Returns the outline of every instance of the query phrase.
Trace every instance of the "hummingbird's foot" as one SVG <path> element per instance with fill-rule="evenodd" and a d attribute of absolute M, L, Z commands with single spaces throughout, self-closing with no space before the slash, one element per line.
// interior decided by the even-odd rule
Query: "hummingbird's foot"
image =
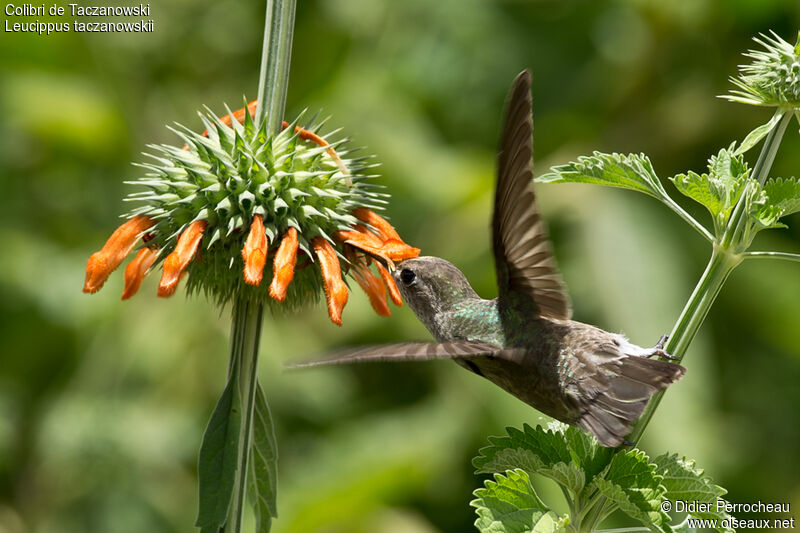
<path fill-rule="evenodd" d="M 647 358 L 656 357 L 661 357 L 669 360 L 676 361 L 680 361 L 681 359 L 672 355 L 668 353 L 664 350 L 660 348 L 654 348 L 643 356 Z"/>
<path fill-rule="evenodd" d="M 666 352 L 664 349 L 665 344 L 670 337 L 667 335 L 662 335 L 662 336 L 655 346 L 648 352 L 643 355 L 647 358 L 656 357 L 661 357 L 669 360 L 676 361 L 680 361 L 680 358 L 674 356 Z"/>
<path fill-rule="evenodd" d="M 632 447 L 636 444 L 626 439 L 623 439 L 621 443 L 621 445 Z"/>
<path fill-rule="evenodd" d="M 669 334 L 665 334 L 661 336 L 661 337 L 654 347 L 654 349 L 663 349 L 665 345 L 669 338 Z"/>

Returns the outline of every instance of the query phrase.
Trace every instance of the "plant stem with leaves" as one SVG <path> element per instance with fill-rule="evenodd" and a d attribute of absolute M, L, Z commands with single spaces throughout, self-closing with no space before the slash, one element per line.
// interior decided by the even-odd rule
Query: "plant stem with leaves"
<path fill-rule="evenodd" d="M 240 532 L 247 491 L 247 476 L 253 430 L 254 408 L 256 396 L 259 343 L 262 324 L 263 304 L 241 298 L 234 301 L 232 313 L 231 344 L 228 380 L 234 384 L 240 396 L 240 404 L 242 408 L 241 426 L 239 430 L 235 477 L 231 504 L 224 530 L 227 532 Z"/>
<path fill-rule="evenodd" d="M 800 118 L 800 37 L 794 46 L 774 34 L 754 39 L 767 50 L 745 54 L 755 61 L 742 67 L 740 77 L 733 80 L 737 89 L 727 99 L 743 103 L 777 108 L 771 119 L 748 134 L 737 149 L 732 145 L 709 158 L 708 173 L 687 172 L 670 178 L 680 192 L 704 206 L 712 216 L 713 232 L 694 219 L 671 198 L 656 175 L 649 159 L 642 154 L 606 154 L 597 152 L 553 169 L 537 181 L 553 183 L 592 183 L 638 191 L 660 200 L 713 245 L 709 262 L 673 328 L 665 348 L 668 353 L 682 360 L 731 272 L 746 259 L 772 258 L 800 262 L 800 254 L 774 251 L 747 251 L 760 230 L 786 227 L 779 218 L 800 211 L 800 178 L 768 178 L 787 126 L 793 117 Z M 712 482 L 693 462 L 670 453 L 652 459 L 636 448 L 622 447 L 615 450 L 599 447 L 596 441 L 575 428 L 553 422 L 549 428 L 508 429 L 508 437 L 493 437 L 474 462 L 480 473 L 495 473 L 495 481 L 486 483 L 486 488 L 476 490 L 477 527 L 483 531 L 595 531 L 612 512 L 620 510 L 653 531 L 665 532 L 692 527 L 688 519 L 711 519 L 720 533 L 732 530 L 726 512 L 689 512 L 685 522 L 674 525 L 661 503 L 679 500 L 705 502 L 711 510 L 726 491 Z M 536 496 L 529 479 L 536 475 L 551 478 L 563 488 L 570 508 L 570 516 L 559 517 L 538 499 L 519 496 L 527 493 Z M 663 397 L 663 392 L 654 395 L 627 439 L 638 442 Z M 742 155 L 763 140 L 763 146 L 751 173 Z M 516 521 L 521 513 L 527 518 L 522 529 Z M 614 531 L 634 531 L 640 528 L 628 528 Z"/>
<path fill-rule="evenodd" d="M 258 382 L 258 353 L 263 311 L 263 304 L 240 295 L 233 301 L 228 383 L 210 421 L 200 454 L 200 512 L 197 525 L 204 531 L 217 531 L 221 525 L 225 533 L 240 533 L 248 488 L 252 485 L 258 532 L 269 531 L 272 517 L 276 517 L 275 507 L 276 481 L 275 470 L 277 458 L 272 420 Z M 267 0 L 255 125 L 267 121 L 266 130 L 270 135 L 280 133 L 287 92 L 295 11 L 295 0 Z M 209 470 L 204 463 L 220 463 L 219 468 L 204 477 L 203 472 Z M 222 432 L 225 439 L 224 443 L 215 442 L 214 435 Z M 254 433 L 258 434 L 261 446 L 252 443 Z M 222 456 L 215 461 L 213 454 L 221 449 Z M 216 509 L 216 513 L 204 512 L 204 506 Z M 235 453 L 235 459 L 227 458 L 231 453 Z M 224 517 L 219 511 L 224 508 L 226 512 Z"/>

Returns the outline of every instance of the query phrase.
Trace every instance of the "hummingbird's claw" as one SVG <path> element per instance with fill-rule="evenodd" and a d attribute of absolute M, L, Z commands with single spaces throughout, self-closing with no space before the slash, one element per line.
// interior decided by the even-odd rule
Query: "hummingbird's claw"
<path fill-rule="evenodd" d="M 672 361 L 676 361 L 676 362 L 681 360 L 681 358 L 672 355 L 668 353 L 664 350 L 660 348 L 654 348 L 649 352 L 645 354 L 646 359 L 647 358 L 655 357 L 659 357 L 667 359 Z"/>
<path fill-rule="evenodd" d="M 623 439 L 621 443 L 622 445 L 626 446 L 631 447 L 635 446 L 635 443 L 626 439 Z"/>
<path fill-rule="evenodd" d="M 669 335 L 664 333 L 654 347 L 654 349 L 663 349 L 666 343 L 669 339 Z"/>
<path fill-rule="evenodd" d="M 659 357 L 667 359 L 673 361 L 680 361 L 681 359 L 670 354 L 665 351 L 664 347 L 669 337 L 667 334 L 663 335 L 652 349 L 644 354 L 645 358 Z"/>

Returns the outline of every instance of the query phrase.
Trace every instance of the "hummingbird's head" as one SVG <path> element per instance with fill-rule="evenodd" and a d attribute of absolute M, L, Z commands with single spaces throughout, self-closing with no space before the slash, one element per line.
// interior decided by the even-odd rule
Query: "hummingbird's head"
<path fill-rule="evenodd" d="M 479 298 L 461 271 L 451 263 L 440 258 L 427 256 L 405 260 L 397 264 L 393 276 L 404 300 L 421 321 L 433 332 L 431 328 L 433 319 L 442 311 L 446 311 L 452 304 L 471 298 Z"/>

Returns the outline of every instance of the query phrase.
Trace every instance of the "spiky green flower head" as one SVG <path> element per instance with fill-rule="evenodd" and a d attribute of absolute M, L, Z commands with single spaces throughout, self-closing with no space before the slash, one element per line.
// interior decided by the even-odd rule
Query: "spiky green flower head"
<path fill-rule="evenodd" d="M 800 110 L 800 32 L 798 36 L 798 41 L 794 46 L 773 32 L 768 35 L 762 34 L 754 39 L 764 50 L 751 50 L 743 55 L 753 60 L 750 64 L 739 66 L 739 77 L 730 79 L 739 90 L 733 90 L 725 97 L 732 101 L 761 106 L 773 106 Z"/>
<path fill-rule="evenodd" d="M 158 295 L 171 296 L 184 272 L 188 273 L 187 289 L 191 292 L 202 291 L 223 304 L 235 296 L 267 303 L 272 310 L 296 308 L 327 293 L 331 318 L 338 323 L 331 308 L 332 288 L 340 274 L 339 261 L 349 271 L 356 245 L 340 236 L 358 228 L 380 246 L 387 241 L 387 236 L 374 226 L 374 220 L 386 222 L 371 211 L 385 206 L 388 195 L 378 191 L 378 186 L 367 182 L 376 175 L 366 173 L 373 166 L 369 157 L 353 158 L 344 140 L 329 142 L 318 134 L 321 123 L 302 128 L 285 122 L 279 134 L 266 131 L 266 120 L 257 127 L 248 111 L 241 110 L 218 119 L 209 109 L 199 115 L 207 132 L 199 134 L 179 124 L 171 128 L 186 146 L 149 145 L 151 161 L 137 165 L 147 172 L 140 179 L 126 183 L 144 187 L 146 191 L 130 193 L 125 200 L 138 205 L 127 214 L 129 221 L 115 233 L 103 249 L 90 259 L 84 292 L 95 292 L 131 249 L 119 251 L 133 241 L 121 234 L 126 226 L 136 226 L 127 232 L 143 239 L 141 266 L 138 257 L 126 269 L 125 299 L 135 293 L 146 272 L 162 262 L 164 271 Z M 367 274 L 370 261 L 361 255 L 359 285 Z M 258 280 L 245 282 L 249 262 L 258 269 Z M 361 212 L 376 217 L 369 223 L 353 215 Z M 267 297 L 266 283 L 260 283 L 263 268 L 263 279 L 273 281 Z M 398 240 L 410 253 L 419 252 Z M 261 246 L 261 255 L 252 252 Z M 121 258 L 109 260 L 116 253 Z"/>

